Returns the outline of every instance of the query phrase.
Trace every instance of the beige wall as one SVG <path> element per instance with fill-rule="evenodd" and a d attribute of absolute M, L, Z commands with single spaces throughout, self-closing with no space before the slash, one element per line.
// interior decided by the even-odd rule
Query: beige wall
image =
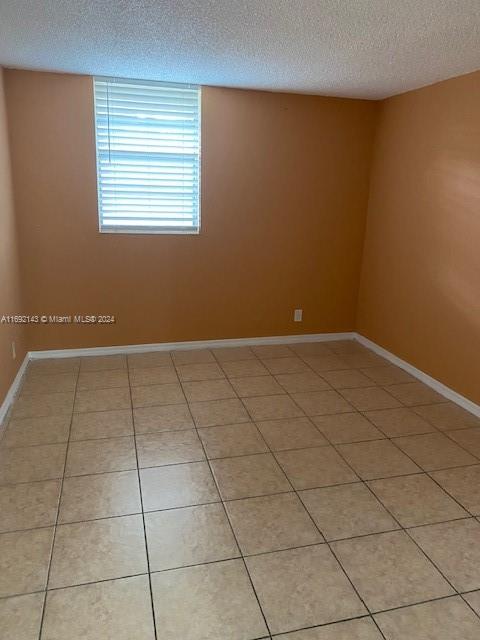
<path fill-rule="evenodd" d="M 374 102 L 239 90 L 204 88 L 202 110 L 202 231 L 197 237 L 98 234 L 91 78 L 86 77 L 8 70 L 6 77 L 17 215 L 22 239 L 25 295 L 30 313 L 61 314 L 115 314 L 118 322 L 112 326 L 38 326 L 29 328 L 29 348 L 44 349 L 350 330 L 354 327 L 367 198 L 370 158 L 377 107 Z M 304 323 L 293 323 L 293 309 L 304 309 Z"/>
<path fill-rule="evenodd" d="M 358 314 L 358 330 L 366 336 L 476 402 L 480 400 L 480 71 L 389 99 L 383 103 L 375 147 Z"/>
<path fill-rule="evenodd" d="M 11 314 L 20 314 L 22 310 L 20 295 L 19 265 L 17 235 L 13 207 L 9 151 L 3 80 L 3 71 L 0 67 L 0 316 Z M 25 355 L 25 347 L 23 325 L 0 324 L 0 405 L 9 388 Z M 11 341 L 15 341 L 17 354 L 16 361 L 12 357 Z"/>

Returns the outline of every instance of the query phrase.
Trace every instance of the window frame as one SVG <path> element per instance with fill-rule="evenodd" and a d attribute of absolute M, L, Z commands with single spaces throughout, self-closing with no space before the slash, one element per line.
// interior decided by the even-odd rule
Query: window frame
<path fill-rule="evenodd" d="M 200 235 L 201 228 L 202 165 L 202 86 L 189 83 L 178 83 L 150 80 L 95 75 L 91 77 L 92 82 L 94 131 L 96 175 L 96 188 L 98 232 L 102 234 L 147 235 L 167 235 L 190 236 Z M 198 204 L 197 227 L 158 227 L 114 226 L 102 225 L 102 220 L 100 198 L 100 177 L 99 156 L 97 144 L 97 110 L 95 84 L 95 80 L 106 81 L 115 81 L 136 83 L 144 85 L 165 85 L 174 88 L 183 88 L 187 86 L 196 89 L 198 93 Z"/>

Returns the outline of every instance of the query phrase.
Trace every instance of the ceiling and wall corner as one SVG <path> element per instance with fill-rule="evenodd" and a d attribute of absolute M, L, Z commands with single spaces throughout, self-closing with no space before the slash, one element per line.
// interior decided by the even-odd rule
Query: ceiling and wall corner
<path fill-rule="evenodd" d="M 0 65 L 18 68 L 195 83 L 210 85 L 360 98 L 379 99 L 472 71 L 480 67 L 480 2 L 473 0 L 229 0 L 103 0 L 92 3 L 88 0 L 3 0 L 0 7 Z"/>

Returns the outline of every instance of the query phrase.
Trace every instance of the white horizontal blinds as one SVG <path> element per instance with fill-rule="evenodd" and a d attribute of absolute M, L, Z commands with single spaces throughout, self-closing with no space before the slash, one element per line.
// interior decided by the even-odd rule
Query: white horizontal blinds
<path fill-rule="evenodd" d="M 94 82 L 99 210 L 101 230 L 127 232 L 196 232 L 199 226 L 199 157 L 200 137 L 199 126 L 200 110 L 199 106 L 200 90 L 197 86 L 112 79 L 95 78 Z"/>

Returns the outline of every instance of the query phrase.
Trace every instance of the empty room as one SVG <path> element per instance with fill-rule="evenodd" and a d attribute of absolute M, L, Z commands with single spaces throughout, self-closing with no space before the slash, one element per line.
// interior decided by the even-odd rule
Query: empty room
<path fill-rule="evenodd" d="M 0 0 L 0 640 L 480 640 L 480 3 L 469 0 Z"/>

